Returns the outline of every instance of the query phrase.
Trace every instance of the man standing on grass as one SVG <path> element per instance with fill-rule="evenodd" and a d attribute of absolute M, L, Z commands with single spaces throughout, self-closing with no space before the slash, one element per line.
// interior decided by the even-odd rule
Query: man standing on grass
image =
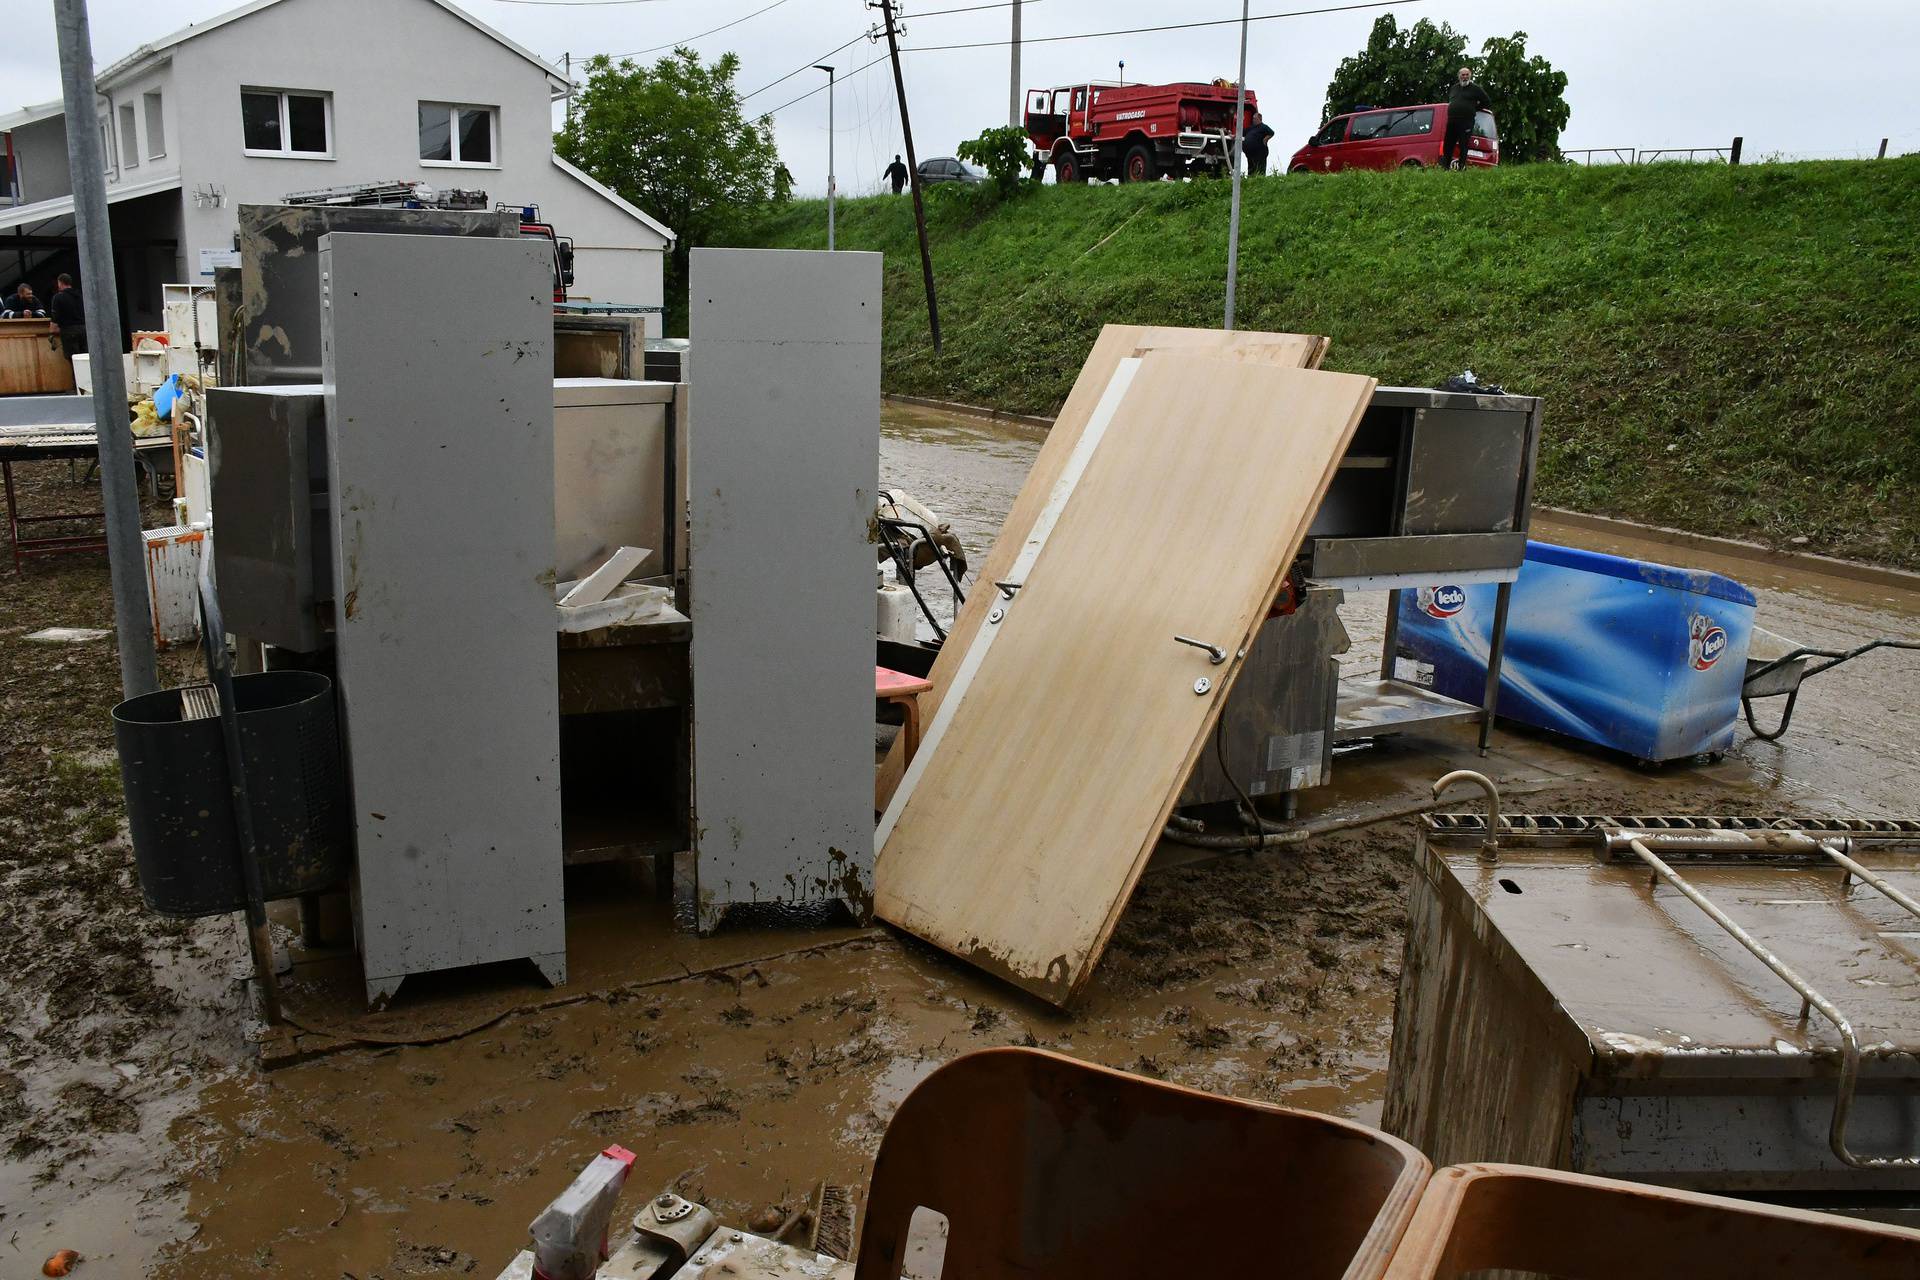
<path fill-rule="evenodd" d="M 1269 143 L 1275 132 L 1271 127 L 1265 124 L 1260 113 L 1253 112 L 1247 124 L 1241 142 L 1242 154 L 1246 157 L 1248 176 L 1265 176 L 1269 155 Z"/>
<path fill-rule="evenodd" d="M 1473 82 L 1471 68 L 1462 66 L 1459 70 L 1456 84 L 1450 90 L 1442 156 L 1442 167 L 1456 170 L 1463 167 L 1476 112 L 1491 109 L 1491 100 L 1485 90 Z"/>
<path fill-rule="evenodd" d="M 898 196 L 907 184 L 910 175 L 900 156 L 896 154 L 894 161 L 884 170 L 884 175 L 890 184 L 893 195 Z"/>

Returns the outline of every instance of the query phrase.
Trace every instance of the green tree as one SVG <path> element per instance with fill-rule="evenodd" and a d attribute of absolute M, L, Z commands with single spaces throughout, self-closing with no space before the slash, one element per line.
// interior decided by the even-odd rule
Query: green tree
<path fill-rule="evenodd" d="M 961 143 L 957 149 L 957 156 L 982 168 L 1002 195 L 1010 193 L 1020 184 L 1024 172 L 1029 166 L 1031 149 L 1026 130 L 1010 125 L 986 129 L 974 139 Z"/>
<path fill-rule="evenodd" d="M 790 199 L 793 179 L 779 161 L 768 116 L 748 120 L 733 81 L 739 61 L 731 52 L 705 64 L 692 49 L 679 48 L 648 66 L 596 56 L 585 64 L 586 78 L 565 127 L 555 135 L 554 151 L 673 229 L 677 237 L 667 270 L 668 305 L 676 308 L 683 295 L 690 248 L 716 242 L 765 205 Z"/>
<path fill-rule="evenodd" d="M 1366 106 L 1392 106 L 1445 100 L 1460 67 L 1468 65 L 1493 101 L 1500 130 L 1502 161 L 1517 162 L 1559 159 L 1558 140 L 1571 115 L 1566 99 L 1567 77 L 1538 55 L 1528 56 L 1525 32 L 1486 40 L 1478 57 L 1467 53 L 1468 37 L 1447 24 L 1423 19 L 1403 30 L 1389 13 L 1376 19 L 1365 49 L 1339 63 L 1327 88 L 1324 119 Z"/>

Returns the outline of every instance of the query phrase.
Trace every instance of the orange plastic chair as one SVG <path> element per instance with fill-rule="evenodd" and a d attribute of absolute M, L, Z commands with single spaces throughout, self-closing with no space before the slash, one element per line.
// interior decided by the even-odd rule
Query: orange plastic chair
<path fill-rule="evenodd" d="M 1564 1280 L 1764 1280 L 1888 1280 L 1920 1276 L 1920 1232 L 1830 1215 L 1673 1189 L 1524 1166 L 1463 1164 L 1435 1172 L 1387 1273 L 1387 1280 L 1446 1280 L 1492 1270 L 1540 1273 Z"/>
<path fill-rule="evenodd" d="M 920 694 L 932 688 L 932 681 L 876 665 L 875 670 L 875 697 L 902 707 L 905 719 L 902 731 L 904 739 L 904 760 L 910 763 L 917 749 L 921 735 L 921 723 L 918 700 Z"/>
<path fill-rule="evenodd" d="M 949 1223 L 941 1280 L 1161 1280 L 1170 1275 L 1369 1279 L 1380 1276 L 1412 1214 L 1432 1166 L 1417 1150 L 1378 1131 L 1341 1119 L 1204 1093 L 1034 1050 L 998 1049 L 968 1054 L 937 1069 L 904 1100 L 887 1129 L 874 1166 L 855 1280 L 898 1280 L 906 1254 L 909 1224 L 919 1205 L 944 1214 Z"/>

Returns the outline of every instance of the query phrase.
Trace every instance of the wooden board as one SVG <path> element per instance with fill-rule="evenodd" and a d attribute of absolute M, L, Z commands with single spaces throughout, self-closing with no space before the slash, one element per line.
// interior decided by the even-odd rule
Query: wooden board
<path fill-rule="evenodd" d="M 1373 390 L 1373 379 L 1160 350 L 1118 364 L 1114 382 L 1088 416 L 1087 441 L 1065 457 L 1022 542 L 1027 568 L 1011 601 L 984 589 L 999 617 L 956 654 L 955 678 L 883 819 L 876 904 L 880 916 L 1057 1004 L 1065 1004 L 1090 976 L 1241 664 L 1239 657 L 1274 596 Z M 1214 666 L 1205 651 L 1174 642 L 1179 633 L 1225 648 L 1229 661 Z"/>
<path fill-rule="evenodd" d="M 1226 355 L 1287 367 L 1318 368 L 1329 341 L 1320 336 L 1153 326 L 1108 325 L 1103 328 L 978 573 L 979 588 L 970 591 L 929 674 L 934 688 L 921 697 L 922 716 L 932 719 L 968 645 L 977 634 L 998 595 L 990 586 L 1004 579 L 1121 360 L 1151 350 L 1178 350 L 1195 354 Z M 875 794 L 875 811 L 884 811 L 905 769 L 904 742 L 896 738 L 877 772 Z"/>

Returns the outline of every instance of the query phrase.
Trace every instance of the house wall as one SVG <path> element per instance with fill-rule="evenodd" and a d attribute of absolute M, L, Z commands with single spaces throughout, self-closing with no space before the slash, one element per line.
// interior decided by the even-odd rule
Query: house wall
<path fill-rule="evenodd" d="M 12 131 L 13 142 L 23 204 L 64 197 L 73 194 L 67 154 L 64 116 L 55 116 L 18 127 Z"/>
<path fill-rule="evenodd" d="M 198 250 L 232 248 L 239 204 L 278 202 L 292 191 L 395 179 L 447 187 L 483 188 L 496 201 L 540 204 L 549 221 L 587 250 L 578 262 L 576 291 L 603 300 L 659 299 L 661 238 L 551 164 L 552 107 L 547 77 L 528 60 L 427 0 L 286 0 L 193 38 L 173 49 L 172 127 L 191 143 L 181 160 L 184 279 L 198 279 Z M 322 91 L 332 95 L 331 158 L 257 157 L 244 154 L 240 102 L 241 87 Z M 416 110 L 421 100 L 492 106 L 498 109 L 496 164 L 484 167 L 448 167 L 419 160 Z M 210 186 L 224 190 L 223 204 L 201 206 L 192 193 Z M 395 75 L 393 51 L 403 51 L 405 74 Z"/>

